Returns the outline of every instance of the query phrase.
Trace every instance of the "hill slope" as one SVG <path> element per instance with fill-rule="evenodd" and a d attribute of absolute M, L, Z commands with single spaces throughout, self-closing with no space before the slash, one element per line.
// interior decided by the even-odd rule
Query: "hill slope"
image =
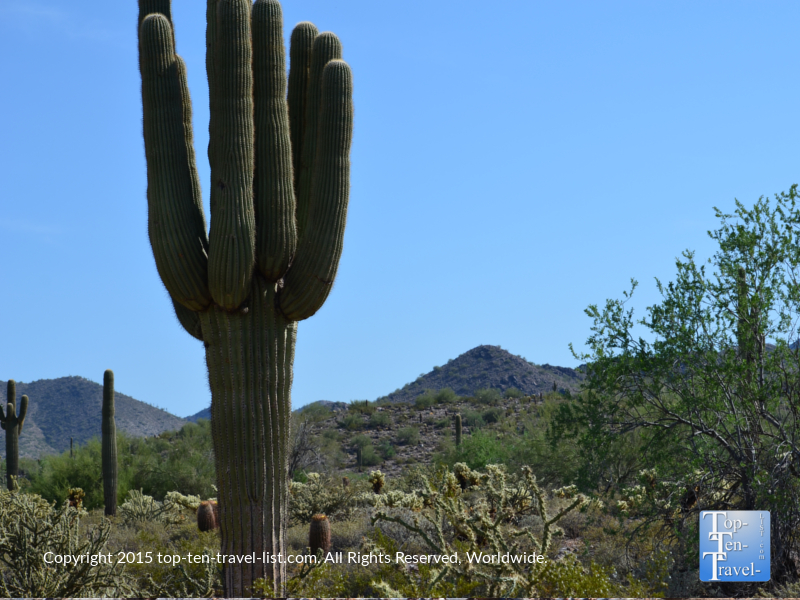
<path fill-rule="evenodd" d="M 382 398 L 390 401 L 409 402 L 427 390 L 437 390 L 449 387 L 462 396 L 471 396 L 478 390 L 484 388 L 494 388 L 502 391 L 514 387 L 529 395 L 552 391 L 554 382 L 559 390 L 577 391 L 584 377 L 582 372 L 569 368 L 546 365 L 536 365 L 497 346 L 481 345 L 466 352 L 440 367 L 434 367 L 432 371 L 419 377 L 414 381 Z"/>
<path fill-rule="evenodd" d="M 80 377 L 65 377 L 57 379 L 40 380 L 29 383 L 17 382 L 17 408 L 22 395 L 28 395 L 30 401 L 20 441 L 20 456 L 36 458 L 44 454 L 60 453 L 69 448 L 71 436 L 76 444 L 83 444 L 93 437 L 101 435 L 102 385 Z M 168 430 L 177 430 L 185 424 L 185 420 L 116 391 L 115 396 L 116 424 L 118 429 L 136 437 L 152 435 Z M 5 432 L 0 430 L 0 456 L 5 456 Z M 0 380 L 0 397 L 5 404 L 7 382 Z"/>

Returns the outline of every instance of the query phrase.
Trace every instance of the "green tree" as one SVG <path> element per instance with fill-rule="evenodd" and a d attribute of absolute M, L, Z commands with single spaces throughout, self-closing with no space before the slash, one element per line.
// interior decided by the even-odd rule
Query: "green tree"
<path fill-rule="evenodd" d="M 676 262 L 677 278 L 666 285 L 656 280 L 662 301 L 647 308 L 646 317 L 635 321 L 632 308 L 626 306 L 637 284 L 620 300 L 608 300 L 602 310 L 593 304 L 586 311 L 594 323 L 587 343 L 592 352 L 580 357 L 588 362 L 587 392 L 560 407 L 555 432 L 578 437 L 585 458 L 601 461 L 617 450 L 620 436 L 638 433 L 649 466 L 640 497 L 649 498 L 649 513 L 674 532 L 692 539 L 697 510 L 770 510 L 772 514 L 772 581 L 783 582 L 796 576 L 791 554 L 797 552 L 800 517 L 797 500 L 800 470 L 800 377 L 800 347 L 797 342 L 800 319 L 800 215 L 796 185 L 787 193 L 777 194 L 773 203 L 762 197 L 750 210 L 737 201 L 734 216 L 715 209 L 722 225 L 708 234 L 719 247 L 706 266 L 699 264 L 688 250 Z"/>

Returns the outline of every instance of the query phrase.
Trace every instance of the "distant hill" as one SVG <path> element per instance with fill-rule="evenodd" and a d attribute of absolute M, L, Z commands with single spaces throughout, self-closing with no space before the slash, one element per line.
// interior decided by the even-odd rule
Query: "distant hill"
<path fill-rule="evenodd" d="M 504 391 L 512 386 L 529 395 L 552 391 L 554 382 L 559 391 L 566 390 L 573 392 L 578 390 L 585 376 L 581 371 L 565 367 L 552 366 L 548 364 L 536 365 L 497 346 L 482 345 L 468 351 L 440 367 L 436 365 L 431 372 L 422 375 L 415 380 L 381 399 L 400 402 L 410 402 L 427 390 L 438 390 L 449 387 L 462 396 L 472 396 L 478 389 L 491 388 Z"/>
<path fill-rule="evenodd" d="M 102 385 L 80 377 L 64 377 L 56 379 L 40 380 L 29 383 L 17 382 L 16 388 L 17 392 L 16 405 L 20 406 L 21 395 L 29 395 L 29 404 L 20 441 L 20 456 L 36 458 L 44 454 L 60 453 L 68 449 L 71 436 L 76 444 L 83 444 L 101 433 Z M 115 392 L 116 425 L 119 430 L 138 437 L 155 435 L 164 431 L 180 429 L 187 421 L 171 414 L 121 393 Z M 7 381 L 0 381 L 0 398 L 5 405 L 6 399 Z M 5 456 L 5 432 L 0 429 L 0 456 Z"/>
<path fill-rule="evenodd" d="M 208 407 L 192 415 L 185 417 L 185 421 L 196 423 L 199 419 L 203 419 L 210 420 L 211 416 L 210 407 Z"/>

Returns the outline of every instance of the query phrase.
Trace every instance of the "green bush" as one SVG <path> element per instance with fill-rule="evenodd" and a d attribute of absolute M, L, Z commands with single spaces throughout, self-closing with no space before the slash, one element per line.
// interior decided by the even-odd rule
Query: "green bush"
<path fill-rule="evenodd" d="M 435 400 L 437 404 L 448 404 L 456 402 L 460 397 L 450 388 L 445 388 L 438 391 L 435 395 Z"/>
<path fill-rule="evenodd" d="M 498 404 L 502 397 L 500 392 L 495 389 L 484 388 L 476 391 L 475 393 L 475 397 L 478 402 L 482 404 L 489 405 L 494 405 Z"/>
<path fill-rule="evenodd" d="M 349 405 L 348 410 L 355 413 L 367 415 L 370 415 L 375 412 L 376 408 L 375 404 L 371 403 L 366 400 L 352 400 Z"/>
<path fill-rule="evenodd" d="M 368 423 L 368 428 L 373 429 L 380 427 L 390 427 L 391 421 L 389 415 L 383 412 L 377 412 L 371 416 Z"/>
<path fill-rule="evenodd" d="M 340 426 L 349 431 L 356 431 L 362 429 L 364 426 L 364 419 L 360 414 L 351 412 L 344 416 L 343 421 L 340 421 Z"/>
<path fill-rule="evenodd" d="M 350 446 L 354 448 L 365 448 L 372 445 L 372 441 L 371 438 L 364 434 L 360 434 L 353 437 L 350 441 Z"/>
<path fill-rule="evenodd" d="M 502 410 L 498 408 L 492 408 L 483 412 L 481 416 L 483 421 L 488 424 L 496 423 L 500 421 L 502 417 Z"/>
<path fill-rule="evenodd" d="M 414 402 L 414 406 L 419 410 L 423 410 L 428 409 L 433 406 L 437 402 L 433 394 L 429 392 L 425 392 L 425 393 L 417 397 Z"/>
<path fill-rule="evenodd" d="M 414 427 L 404 427 L 397 431 L 397 440 L 400 445 L 415 445 L 419 444 L 420 438 L 420 433 L 418 428 Z"/>
<path fill-rule="evenodd" d="M 511 387 L 506 389 L 504 393 L 504 397 L 509 399 L 520 398 L 524 396 L 524 393 L 516 387 Z"/>
<path fill-rule="evenodd" d="M 472 428 L 479 428 L 486 424 L 485 423 L 480 413 L 470 409 L 468 409 L 463 412 L 462 417 L 462 423 Z"/>
<path fill-rule="evenodd" d="M 332 410 L 327 406 L 320 404 L 311 404 L 302 409 L 301 415 L 316 423 L 330 418 L 333 414 Z"/>
<path fill-rule="evenodd" d="M 375 448 L 371 445 L 362 448 L 362 466 L 375 466 L 380 464 L 383 462 L 383 458 L 376 453 Z"/>
<path fill-rule="evenodd" d="M 394 457 L 396 454 L 394 447 L 388 439 L 383 439 L 385 440 L 381 441 L 377 448 L 378 452 L 384 459 L 388 459 Z"/>

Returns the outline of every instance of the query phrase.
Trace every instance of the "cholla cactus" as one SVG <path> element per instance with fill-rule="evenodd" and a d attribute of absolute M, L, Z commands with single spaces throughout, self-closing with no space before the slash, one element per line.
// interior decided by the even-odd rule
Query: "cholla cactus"
<path fill-rule="evenodd" d="M 82 502 L 85 496 L 85 491 L 81 488 L 69 488 L 67 501 L 68 505 L 79 510 L 82 508 Z"/>
<path fill-rule="evenodd" d="M 382 489 L 385 484 L 385 476 L 380 470 L 376 470 L 371 472 L 368 480 L 372 486 L 373 492 L 376 494 L 380 494 Z"/>
<path fill-rule="evenodd" d="M 345 487 L 336 485 L 329 478 L 323 478 L 317 473 L 309 473 L 306 483 L 296 482 L 291 482 L 289 509 L 290 521 L 294 524 L 309 524 L 314 514 L 325 514 L 332 518 L 347 519 L 359 505 L 364 503 L 362 497 L 365 490 L 363 486 L 352 484 Z"/>
<path fill-rule="evenodd" d="M 465 490 L 471 487 L 476 487 L 480 485 L 481 478 L 479 473 L 473 471 L 464 463 L 456 463 L 453 467 L 453 473 L 461 486 L 462 490 Z"/>
<path fill-rule="evenodd" d="M 422 477 L 422 489 L 416 490 L 425 507 L 411 519 L 407 514 L 383 508 L 376 510 L 371 523 L 395 523 L 415 535 L 415 540 L 425 548 L 427 553 L 442 555 L 458 555 L 460 561 L 444 563 L 429 571 L 430 580 L 424 580 L 400 567 L 398 577 L 405 582 L 402 595 L 381 581 L 373 581 L 373 586 L 382 596 L 422 596 L 441 595 L 452 590 L 458 581 L 470 581 L 483 586 L 483 595 L 492 597 L 537 596 L 537 586 L 545 575 L 546 562 L 511 562 L 471 563 L 465 553 L 547 555 L 557 523 L 567 514 L 588 502 L 586 497 L 578 495 L 568 504 L 551 516 L 543 493 L 529 468 L 525 467 L 519 477 L 508 476 L 503 466 L 489 465 L 484 473 L 474 472 L 463 465 L 458 469 L 463 479 L 480 481 L 480 487 L 471 486 L 471 494 L 461 494 L 457 475 L 447 470 L 439 473 L 433 482 L 427 477 Z M 529 529 L 519 529 L 515 524 L 520 516 L 533 513 L 543 520 L 542 539 L 536 539 Z M 365 540 L 364 551 L 385 551 L 373 541 Z M 455 533 L 455 537 L 445 534 L 444 523 Z"/>
<path fill-rule="evenodd" d="M 129 499 L 118 508 L 125 525 L 130 526 L 149 521 L 169 525 L 175 524 L 185 521 L 186 517 L 182 514 L 181 505 L 167 499 L 162 503 L 149 496 L 144 494 L 139 490 L 130 490 L 128 493 Z"/>
<path fill-rule="evenodd" d="M 79 518 L 87 513 L 66 503 L 58 509 L 37 495 L 12 493 L 3 491 L 0 495 L 0 554 L 3 565 L 3 575 L 0 579 L 0 597 L 116 597 L 139 596 L 139 591 L 116 562 L 81 562 L 70 566 L 45 564 L 44 559 L 45 553 L 51 552 L 55 555 L 108 555 L 109 551 L 106 546 L 109 536 L 110 525 L 106 522 L 86 534 L 80 533 Z"/>

